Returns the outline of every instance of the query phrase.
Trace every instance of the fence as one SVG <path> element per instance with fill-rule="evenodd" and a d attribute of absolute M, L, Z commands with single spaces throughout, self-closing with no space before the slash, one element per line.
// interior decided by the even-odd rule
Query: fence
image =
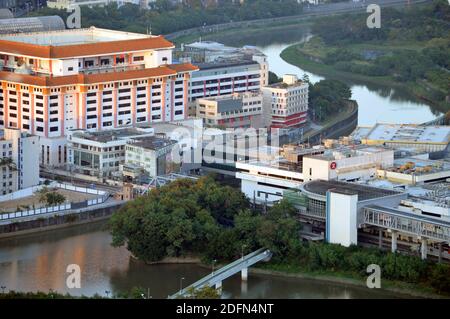
<path fill-rule="evenodd" d="M 105 191 L 82 187 L 61 183 L 53 183 L 48 186 L 73 191 L 96 195 L 100 195 L 99 197 L 92 199 L 79 202 L 67 203 L 60 205 L 47 207 L 43 207 L 22 211 L 0 213 L 0 221 L 8 220 L 18 218 L 41 215 L 51 213 L 58 213 L 73 209 L 78 209 L 87 208 L 87 207 L 104 203 L 109 197 L 109 193 L 105 192 Z M 16 193 L 20 193 L 10 197 L 16 199 L 31 196 L 35 192 L 43 188 L 46 185 L 41 185 L 32 187 L 3 196 L 4 197 Z M 21 195 L 21 197 L 17 196 Z"/>

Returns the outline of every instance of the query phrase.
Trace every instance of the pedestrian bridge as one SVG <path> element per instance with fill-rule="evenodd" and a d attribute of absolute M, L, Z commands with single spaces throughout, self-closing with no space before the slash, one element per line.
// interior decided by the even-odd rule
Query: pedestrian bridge
<path fill-rule="evenodd" d="M 217 289 L 221 290 L 222 285 L 222 281 L 230 277 L 239 272 L 242 272 L 242 280 L 247 280 L 248 272 L 248 267 L 249 267 L 261 261 L 268 261 L 272 256 L 272 251 L 262 248 L 261 248 L 217 270 L 206 276 L 194 283 L 182 289 L 173 295 L 169 296 L 169 299 L 174 299 L 185 296 L 190 292 L 194 290 L 194 291 L 206 286 L 213 287 L 213 285 Z"/>
<path fill-rule="evenodd" d="M 359 224 L 373 225 L 411 235 L 420 237 L 424 237 L 439 242 L 450 242 L 450 222 L 434 218 L 402 211 L 397 209 L 375 205 L 370 205 L 365 207 L 364 206 L 359 216 Z"/>

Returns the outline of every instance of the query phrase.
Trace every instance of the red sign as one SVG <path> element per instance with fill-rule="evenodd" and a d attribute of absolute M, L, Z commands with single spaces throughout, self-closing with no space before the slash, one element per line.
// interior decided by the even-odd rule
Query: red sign
<path fill-rule="evenodd" d="M 336 162 L 331 162 L 330 167 L 330 168 L 334 170 L 334 168 L 335 170 L 337 166 Z"/>

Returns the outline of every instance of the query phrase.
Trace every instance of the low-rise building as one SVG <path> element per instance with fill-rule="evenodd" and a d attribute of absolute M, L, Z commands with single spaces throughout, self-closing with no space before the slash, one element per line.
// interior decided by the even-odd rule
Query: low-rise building
<path fill-rule="evenodd" d="M 0 135 L 0 195 L 2 195 L 39 184 L 39 137 L 23 132 L 18 129 L 3 129 Z"/>
<path fill-rule="evenodd" d="M 417 149 L 426 152 L 437 152 L 445 150 L 450 143 L 450 126 L 428 126 L 409 124 L 377 124 L 370 128 L 365 127 L 359 128 L 352 134 L 355 138 L 360 139 L 363 144 L 372 145 L 382 145 L 390 148 L 401 149 Z"/>
<path fill-rule="evenodd" d="M 202 118 L 206 127 L 240 128 L 249 128 L 251 127 L 256 129 L 262 127 L 264 123 L 263 118 L 263 111 L 262 94 L 258 92 L 246 92 L 242 93 L 236 93 L 232 94 L 206 98 L 201 98 L 196 100 L 196 106 L 197 117 Z"/>
<path fill-rule="evenodd" d="M 267 115 L 270 117 L 270 124 L 271 128 L 286 128 L 297 127 L 307 122 L 308 100 L 308 84 L 298 80 L 297 76 L 293 75 L 283 75 L 283 82 L 265 86 L 261 88 L 264 98 L 265 109 L 270 110 L 270 114 Z"/>
<path fill-rule="evenodd" d="M 320 179 L 325 180 L 355 181 L 360 180 L 367 180 L 376 177 L 378 169 L 392 167 L 394 162 L 394 151 L 389 149 L 363 146 L 359 147 L 354 146 L 346 147 L 343 146 L 339 148 L 325 150 L 323 154 L 303 157 L 303 164 L 302 169 L 305 180 L 308 181 Z"/>
<path fill-rule="evenodd" d="M 85 175 L 98 177 L 99 179 L 112 177 L 114 172 L 119 172 L 119 166 L 125 162 L 125 146 L 128 141 L 134 138 L 149 136 L 153 136 L 154 130 L 150 128 L 124 128 L 121 129 L 91 132 L 84 130 L 73 130 L 68 132 L 68 170 Z"/>
<path fill-rule="evenodd" d="M 386 179 L 390 181 L 404 184 L 413 185 L 421 184 L 440 180 L 443 181 L 450 177 L 450 163 L 442 161 L 430 160 L 426 160 L 418 158 L 400 158 L 395 160 L 393 166 L 383 169 L 377 170 L 377 177 L 381 179 Z"/>
<path fill-rule="evenodd" d="M 165 138 L 154 136 L 149 137 L 141 137 L 128 141 L 125 147 L 125 162 L 122 169 L 123 175 L 124 177 L 128 177 L 133 180 L 141 174 L 150 177 L 154 177 L 168 174 L 174 172 L 178 172 L 180 165 L 172 160 L 172 149 L 177 143 L 177 141 Z"/>

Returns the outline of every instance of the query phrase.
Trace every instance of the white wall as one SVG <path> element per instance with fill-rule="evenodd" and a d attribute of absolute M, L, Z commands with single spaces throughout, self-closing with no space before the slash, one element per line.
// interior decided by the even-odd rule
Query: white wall
<path fill-rule="evenodd" d="M 357 209 L 358 195 L 351 195 L 332 192 L 331 191 L 327 193 L 327 238 L 328 242 L 342 245 L 347 247 L 353 244 L 357 245 Z"/>

